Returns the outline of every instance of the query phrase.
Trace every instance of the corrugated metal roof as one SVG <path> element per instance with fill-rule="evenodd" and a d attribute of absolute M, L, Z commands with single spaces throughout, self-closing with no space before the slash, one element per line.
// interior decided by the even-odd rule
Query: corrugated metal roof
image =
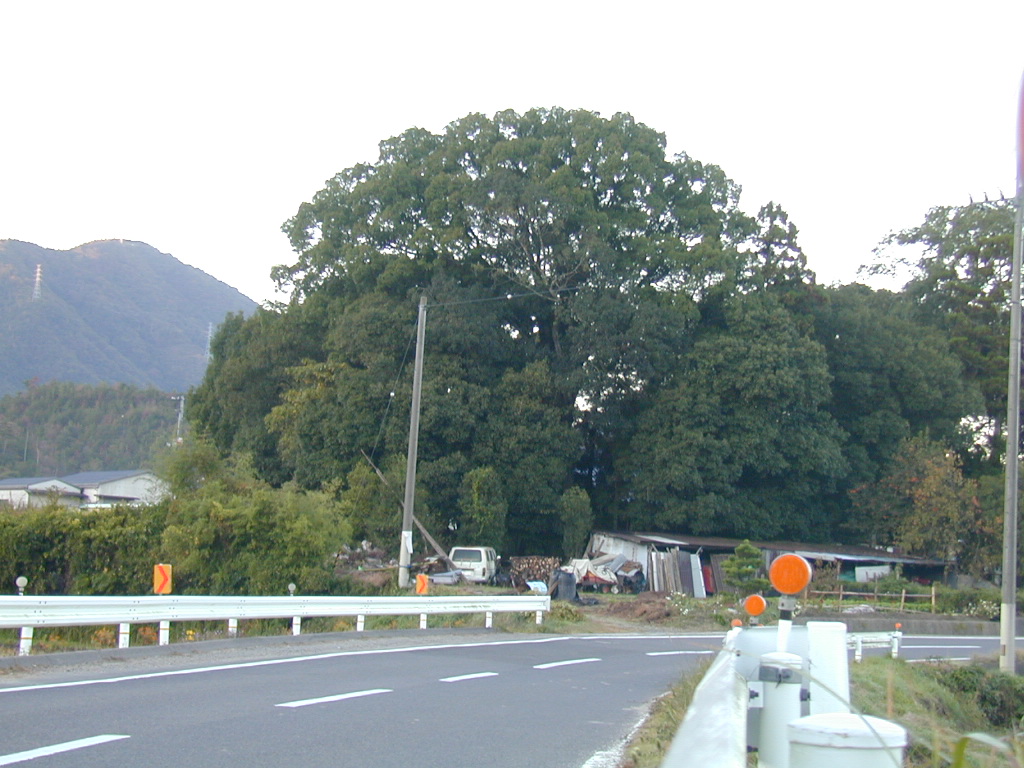
<path fill-rule="evenodd" d="M 87 471 L 61 477 L 60 480 L 80 487 L 116 481 L 145 474 L 151 474 L 150 470 L 137 469 L 133 470 L 99 471 Z"/>
<path fill-rule="evenodd" d="M 757 541 L 751 540 L 751 544 L 761 549 L 783 552 L 794 552 L 813 559 L 837 559 L 846 561 L 915 564 L 925 566 L 944 566 L 946 561 L 901 554 L 867 547 L 850 545 L 812 544 L 804 542 L 776 541 Z M 673 546 L 711 550 L 734 550 L 743 540 L 718 537 L 692 536 L 668 533 L 616 532 L 601 531 L 596 534 L 616 537 L 637 543 L 659 546 Z"/>
<path fill-rule="evenodd" d="M 0 480 L 0 488 L 5 489 L 15 489 L 24 488 L 38 483 L 57 479 L 56 477 L 50 476 L 37 477 L 9 478 Z"/>

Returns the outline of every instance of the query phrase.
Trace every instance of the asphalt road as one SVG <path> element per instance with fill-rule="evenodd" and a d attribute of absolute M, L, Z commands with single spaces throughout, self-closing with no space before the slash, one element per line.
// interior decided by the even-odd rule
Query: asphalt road
<path fill-rule="evenodd" d="M 182 659 L 169 656 L 85 667 L 53 667 L 30 674 L 7 675 L 0 686 L 0 766 L 32 760 L 33 768 L 141 765 L 150 768 L 193 766 L 372 766 L 382 768 L 442 764 L 455 766 L 593 768 L 615 765 L 621 743 L 644 716 L 650 704 L 695 665 L 721 649 L 721 635 L 537 637 L 510 638 L 507 634 L 474 641 L 358 650 L 332 650 L 329 643 L 293 647 L 255 659 L 201 663 L 202 655 Z"/>

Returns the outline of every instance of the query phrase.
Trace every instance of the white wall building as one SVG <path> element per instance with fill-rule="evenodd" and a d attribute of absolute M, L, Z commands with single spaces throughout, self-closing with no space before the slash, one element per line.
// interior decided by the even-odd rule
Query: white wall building
<path fill-rule="evenodd" d="M 6 504 L 15 509 L 43 506 L 55 498 L 61 506 L 84 507 L 112 506 L 118 504 L 153 504 L 165 498 L 169 492 L 167 485 L 149 470 L 121 470 L 117 471 L 95 471 L 83 472 L 61 477 L 15 478 L 0 480 L 0 504 Z"/>

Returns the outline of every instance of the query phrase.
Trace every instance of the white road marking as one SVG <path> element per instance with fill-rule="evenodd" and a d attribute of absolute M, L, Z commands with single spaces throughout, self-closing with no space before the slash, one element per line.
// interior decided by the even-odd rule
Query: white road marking
<path fill-rule="evenodd" d="M 564 666 L 588 663 L 601 661 L 601 658 L 584 658 L 580 659 L 576 659 L 553 662 L 536 665 L 532 668 L 541 670 Z"/>
<path fill-rule="evenodd" d="M 7 755 L 0 756 L 0 766 L 10 765 L 35 759 L 41 757 L 48 756 L 114 741 L 131 738 L 127 735 L 119 735 L 105 734 L 91 737 Z"/>
<path fill-rule="evenodd" d="M 901 644 L 901 650 L 918 649 L 979 649 L 982 647 L 978 645 L 919 645 Z"/>
<path fill-rule="evenodd" d="M 686 639 L 720 639 L 723 635 L 719 632 L 705 634 L 647 635 L 558 636 L 526 640 L 517 640 L 421 645 L 398 648 L 331 652 L 306 656 L 283 658 L 172 670 L 115 677 L 7 687 L 0 687 L 0 694 L 116 683 L 252 668 L 356 656 L 377 655 L 463 648 L 553 643 L 574 641 L 631 640 L 649 641 L 653 639 L 673 640 Z"/>
<path fill-rule="evenodd" d="M 445 678 L 440 679 L 439 681 L 448 683 L 474 679 L 484 678 L 498 675 L 498 673 L 492 672 L 482 672 L 478 673 L 467 674 Z"/>
<path fill-rule="evenodd" d="M 299 700 L 277 704 L 275 706 L 280 707 L 295 708 L 313 705 L 323 703 L 327 703 L 379 694 L 393 692 L 393 689 L 368 689 L 370 690 L 359 691 L 311 699 Z"/>
<path fill-rule="evenodd" d="M 713 654 L 717 652 L 710 650 L 699 650 L 693 651 L 677 650 L 675 651 L 670 651 L 648 652 L 644 655 L 651 656 L 687 655 Z"/>

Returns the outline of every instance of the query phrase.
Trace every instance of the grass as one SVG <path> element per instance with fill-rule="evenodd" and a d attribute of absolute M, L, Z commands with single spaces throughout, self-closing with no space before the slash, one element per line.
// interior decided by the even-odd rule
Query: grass
<path fill-rule="evenodd" d="M 965 665 L 910 663 L 885 657 L 872 657 L 850 667 L 853 711 L 894 721 L 908 730 L 910 745 L 905 754 L 905 768 L 1019 768 L 1024 764 L 1024 735 L 1019 732 L 1021 721 L 1018 713 L 1024 711 L 1024 679 L 1011 678 L 991 668 L 995 664 L 987 661 Z M 711 662 L 709 661 L 674 687 L 653 706 L 649 717 L 633 737 L 618 768 L 653 768 L 660 765 L 685 714 L 697 686 Z M 751 764 L 756 764 L 756 757 L 751 755 Z"/>

